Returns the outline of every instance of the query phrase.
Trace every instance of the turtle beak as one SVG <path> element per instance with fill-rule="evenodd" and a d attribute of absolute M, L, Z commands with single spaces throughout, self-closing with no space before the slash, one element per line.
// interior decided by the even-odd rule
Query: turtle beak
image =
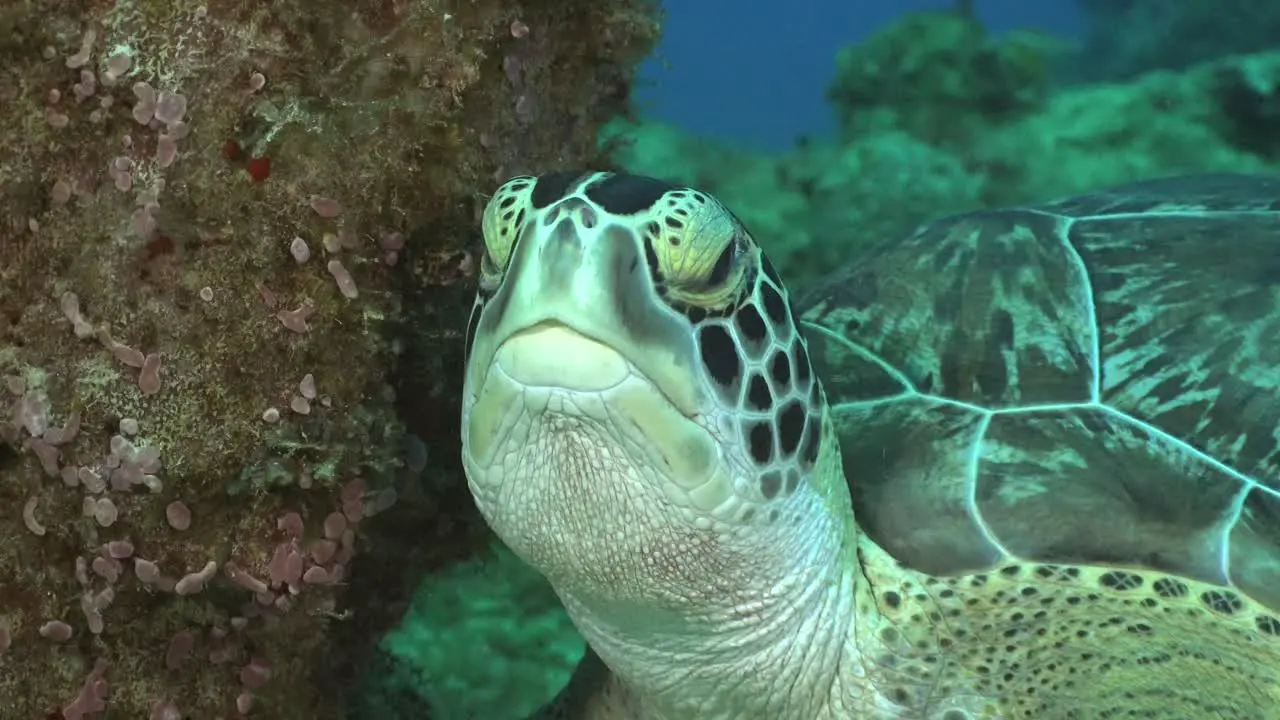
<path fill-rule="evenodd" d="M 629 226 L 601 220 L 608 217 L 579 198 L 568 198 L 547 211 L 545 216 L 524 226 L 504 280 L 481 312 L 469 375 L 470 392 L 479 392 L 492 369 L 497 366 L 520 382 L 585 391 L 604 389 L 620 382 L 633 370 L 646 377 L 682 413 L 690 417 L 700 412 L 704 394 L 696 379 L 696 351 L 688 321 L 670 309 L 656 294 L 639 238 Z"/>

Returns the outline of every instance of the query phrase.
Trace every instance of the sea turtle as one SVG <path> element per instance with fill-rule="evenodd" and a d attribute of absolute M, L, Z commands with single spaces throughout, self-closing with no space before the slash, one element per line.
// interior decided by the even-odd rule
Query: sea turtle
<path fill-rule="evenodd" d="M 498 189 L 484 212 L 480 289 L 468 326 L 462 451 L 472 493 L 495 534 L 548 579 L 590 647 L 573 680 L 539 718 L 709 720 L 1061 718 L 1280 719 L 1280 179 L 1218 175 L 1159 180 L 1039 205 L 958 215 L 863 252 L 794 305 L 778 275 L 742 222 L 708 193 L 637 176 L 588 171 L 513 178 Z"/>

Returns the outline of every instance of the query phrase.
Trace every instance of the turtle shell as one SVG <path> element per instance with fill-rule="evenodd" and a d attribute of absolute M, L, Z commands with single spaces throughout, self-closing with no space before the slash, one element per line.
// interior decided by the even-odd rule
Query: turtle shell
<path fill-rule="evenodd" d="M 812 356 L 823 377 L 859 522 L 870 537 L 907 566 L 939 576 L 978 572 L 1015 558 L 1033 562 L 1147 568 L 1237 589 L 1280 611 L 1280 178 L 1214 175 L 1152 181 L 1031 207 L 978 212 L 940 220 L 860 254 L 800 301 Z"/>

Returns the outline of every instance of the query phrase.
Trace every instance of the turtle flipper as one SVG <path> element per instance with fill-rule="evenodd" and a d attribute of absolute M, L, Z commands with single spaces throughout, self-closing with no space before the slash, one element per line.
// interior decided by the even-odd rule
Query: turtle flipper
<path fill-rule="evenodd" d="M 567 684 L 554 699 L 530 716 L 527 720 L 640 720 L 641 716 L 638 703 L 592 650 L 589 646 Z"/>

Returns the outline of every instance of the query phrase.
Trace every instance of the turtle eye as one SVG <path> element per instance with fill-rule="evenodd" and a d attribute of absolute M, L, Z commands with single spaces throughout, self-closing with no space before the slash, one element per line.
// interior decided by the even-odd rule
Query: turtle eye
<path fill-rule="evenodd" d="M 494 258 L 487 244 L 483 248 L 481 254 L 479 281 L 479 288 L 481 292 L 488 294 L 494 293 L 500 283 L 502 270 Z"/>
<path fill-rule="evenodd" d="M 536 178 L 525 176 L 518 176 L 501 185 L 487 204 L 483 213 L 482 229 L 484 252 L 481 259 L 481 283 L 491 282 L 496 285 L 507 265 L 531 203 L 531 196 Z"/>
<path fill-rule="evenodd" d="M 523 224 L 526 214 L 523 208 L 500 216 L 484 229 L 484 250 L 481 270 L 497 274 L 503 272 L 510 259 L 519 231 Z"/>
<path fill-rule="evenodd" d="M 723 285 L 729 280 L 731 271 L 742 254 L 742 243 L 736 234 L 733 239 L 723 249 L 707 275 L 705 283 L 709 289 L 717 288 Z"/>
<path fill-rule="evenodd" d="M 669 192 L 647 219 L 647 224 L 642 229 L 653 252 L 649 262 L 668 299 L 678 304 L 711 309 L 721 309 L 733 302 L 740 292 L 754 245 L 747 231 L 731 212 L 711 196 L 685 188 Z"/>
<path fill-rule="evenodd" d="M 741 234 L 735 233 L 719 250 L 711 264 L 701 264 L 701 268 L 687 274 L 682 278 L 673 278 L 667 286 L 670 299 L 682 304 L 695 306 L 710 310 L 718 310 L 732 305 L 740 294 L 746 275 L 747 241 Z M 691 263 L 691 270 L 697 268 L 697 264 Z"/>

